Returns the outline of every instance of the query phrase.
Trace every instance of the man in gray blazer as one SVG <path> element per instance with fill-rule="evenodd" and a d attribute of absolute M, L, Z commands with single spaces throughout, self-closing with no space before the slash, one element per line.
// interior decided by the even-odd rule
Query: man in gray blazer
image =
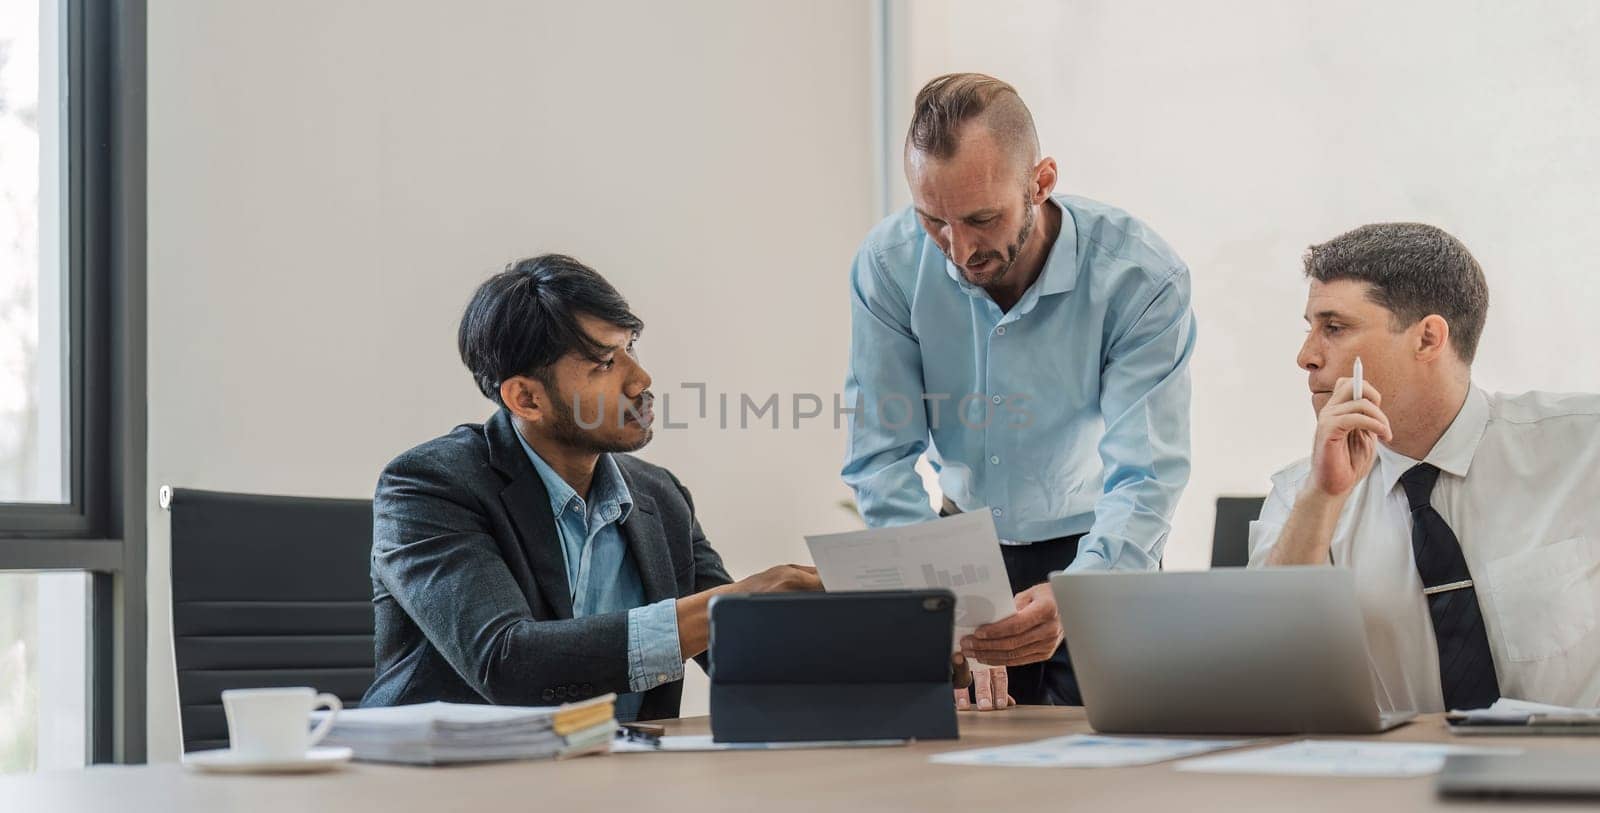
<path fill-rule="evenodd" d="M 688 490 L 667 470 L 629 455 L 652 438 L 651 381 L 633 348 L 642 325 L 616 290 L 596 272 L 568 256 L 544 255 L 514 263 L 479 287 L 460 322 L 458 350 L 481 391 L 501 408 L 483 424 L 467 424 L 400 455 L 385 468 L 375 492 L 372 573 L 376 619 L 377 676 L 362 705 L 392 705 L 436 701 L 549 706 L 615 691 L 620 721 L 677 716 L 685 658 L 704 658 L 709 636 L 707 606 L 715 593 L 821 589 L 814 568 L 783 564 L 734 584 L 702 531 Z"/>

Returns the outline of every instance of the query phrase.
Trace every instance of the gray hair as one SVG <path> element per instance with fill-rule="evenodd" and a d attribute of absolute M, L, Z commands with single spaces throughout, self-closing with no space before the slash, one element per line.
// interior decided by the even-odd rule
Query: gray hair
<path fill-rule="evenodd" d="M 1434 313 L 1444 318 L 1449 326 L 1451 342 L 1460 358 L 1469 365 L 1473 360 L 1486 320 L 1489 301 L 1487 284 L 1482 269 L 1462 242 L 1438 227 L 1417 223 L 1381 223 L 1362 226 L 1307 249 L 1304 258 L 1305 276 L 1323 283 L 1344 279 L 1369 283 L 1369 299 L 1392 312 L 1395 330 L 1401 330 Z"/>

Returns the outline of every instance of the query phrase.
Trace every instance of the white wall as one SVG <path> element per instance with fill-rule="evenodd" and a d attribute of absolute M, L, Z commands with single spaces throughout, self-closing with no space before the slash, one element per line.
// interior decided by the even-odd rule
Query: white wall
<path fill-rule="evenodd" d="M 981 2 L 977 0 L 900 0 L 893 5 L 904 62 L 892 138 L 899 144 L 916 88 L 936 74 L 966 69 L 991 73 L 1014 83 L 1035 114 L 1045 151 L 1059 160 L 1063 189 L 1118 204 L 1146 220 L 1171 242 L 1191 265 L 1200 335 L 1195 359 L 1193 475 L 1168 548 L 1168 567 L 1203 567 L 1208 561 L 1216 495 L 1266 492 L 1270 472 L 1307 453 L 1313 424 L 1302 372 L 1295 367 L 1305 295 L 1298 258 L 1305 247 L 1365 222 L 1420 219 L 1461 237 L 1486 270 L 1492 303 L 1474 374 L 1490 390 L 1600 390 L 1598 256 L 1600 209 L 1600 50 L 1600 4 L 1585 2 L 1462 3 L 1455 0 L 1315 0 L 1188 3 L 1135 0 Z"/>
<path fill-rule="evenodd" d="M 367 497 L 384 462 L 409 446 L 491 413 L 454 354 L 455 323 L 474 285 L 512 259 L 554 249 L 575 254 L 611 278 L 649 324 L 640 348 L 662 394 L 684 381 L 707 382 L 712 393 L 836 392 L 841 384 L 849 337 L 844 277 L 857 242 L 874 221 L 868 7 L 854 0 L 778 4 L 726 2 L 410 2 L 194 0 L 152 3 L 149 12 L 150 754 L 168 760 L 178 753 L 170 643 L 168 526 L 153 497 L 159 484 L 272 493 Z M 695 492 L 705 526 L 736 577 L 780 561 L 806 560 L 801 534 L 851 527 L 837 473 L 844 440 L 828 420 L 785 429 L 718 430 L 714 420 L 662 432 L 644 455 L 675 470 Z M 694 668 L 684 711 L 704 711 L 704 683 Z M 673 404 L 674 422 L 688 417 L 687 401 Z"/>
<path fill-rule="evenodd" d="M 651 325 L 641 346 L 660 392 L 675 392 L 674 421 L 687 417 L 688 380 L 731 395 L 838 391 L 849 341 L 844 268 L 874 218 L 869 3 L 509 3 L 192 1 L 150 4 L 150 705 L 152 758 L 177 755 L 167 602 L 167 518 L 154 508 L 157 485 L 367 497 L 379 467 L 399 450 L 490 412 L 453 355 L 454 322 L 472 287 L 508 259 L 548 250 L 570 251 L 610 275 Z M 1222 3 L 897 0 L 890 139 L 898 143 L 916 87 L 943 70 L 987 70 L 1018 84 L 1063 172 L 1063 188 L 1125 206 L 1158 228 L 1192 265 L 1201 335 L 1196 357 L 1194 478 L 1176 519 L 1169 566 L 1204 566 L 1216 494 L 1263 492 L 1267 473 L 1304 452 L 1312 421 L 1293 356 L 1301 337 L 1300 250 L 1363 221 L 1418 218 L 1450 229 L 1474 250 L 1489 275 L 1493 304 L 1477 371 L 1491 389 L 1597 389 L 1593 221 L 1600 217 L 1600 114 L 1592 102 L 1599 73 L 1600 6 L 1580 1 L 1536 4 L 1241 2 Z M 800 534 L 849 527 L 837 473 L 843 437 L 825 420 L 794 429 L 718 429 L 713 419 L 660 434 L 645 455 L 676 470 L 695 491 L 708 530 L 736 575 L 805 555 Z M 693 670 L 686 712 L 704 710 L 704 686 Z M 896 161 L 890 191 L 905 199 Z"/>

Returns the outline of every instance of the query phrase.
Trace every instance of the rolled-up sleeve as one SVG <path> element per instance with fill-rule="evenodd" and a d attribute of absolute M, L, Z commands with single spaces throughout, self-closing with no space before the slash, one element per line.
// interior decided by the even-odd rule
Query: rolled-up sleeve
<path fill-rule="evenodd" d="M 629 679 L 632 692 L 646 691 L 662 684 L 681 679 L 684 673 L 684 665 L 679 642 L 676 599 L 666 599 L 652 604 L 631 609 L 628 614 Z"/>
<path fill-rule="evenodd" d="M 1188 368 L 1196 340 L 1196 327 L 1190 304 L 1189 274 L 1181 265 L 1169 273 L 1129 328 L 1114 336 L 1108 346 L 1101 376 L 1101 408 L 1106 430 L 1099 447 L 1104 469 L 1104 492 L 1096 503 L 1092 527 L 1080 544 L 1078 555 L 1068 570 L 1156 570 L 1170 529 L 1170 519 L 1190 475 L 1190 381 Z"/>

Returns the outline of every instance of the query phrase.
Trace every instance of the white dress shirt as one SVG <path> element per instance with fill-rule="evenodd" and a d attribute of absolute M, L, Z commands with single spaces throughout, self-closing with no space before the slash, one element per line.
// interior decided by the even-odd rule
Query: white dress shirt
<path fill-rule="evenodd" d="M 1442 470 L 1431 500 L 1459 540 L 1473 579 L 1502 696 L 1565 705 L 1600 707 L 1600 395 L 1531 392 L 1518 395 L 1489 394 L 1473 386 L 1459 414 L 1424 460 Z M 1331 546 L 1332 563 L 1353 570 L 1380 702 L 1386 710 L 1444 711 L 1436 645 L 1429 612 L 1413 557 L 1409 504 L 1397 480 L 1417 462 L 1381 445 L 1372 472 L 1355 487 L 1338 520 Z M 1272 476 L 1273 488 L 1250 532 L 1250 566 L 1263 565 L 1309 475 L 1309 459 L 1303 459 Z"/>

